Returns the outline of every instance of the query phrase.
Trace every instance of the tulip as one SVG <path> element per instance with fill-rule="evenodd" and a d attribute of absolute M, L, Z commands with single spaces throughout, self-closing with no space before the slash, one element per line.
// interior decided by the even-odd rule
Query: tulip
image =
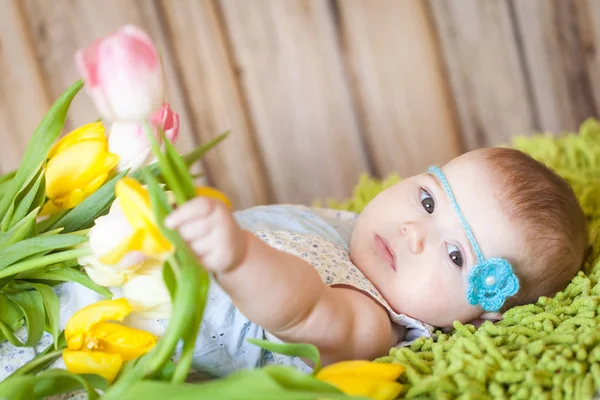
<path fill-rule="evenodd" d="M 167 319 L 171 311 L 171 298 L 164 282 L 162 270 L 163 262 L 158 260 L 148 259 L 127 268 L 119 269 L 112 266 L 103 264 L 95 256 L 86 256 L 78 259 L 79 264 L 83 266 L 88 276 L 98 285 L 113 288 L 121 288 L 121 295 L 130 303 L 139 319 Z"/>
<path fill-rule="evenodd" d="M 76 55 L 76 64 L 84 79 L 86 89 L 102 117 L 111 121 L 143 122 L 148 120 L 151 114 L 161 106 L 164 98 L 164 80 L 162 66 L 156 49 L 150 37 L 141 29 L 132 25 L 127 25 L 107 37 L 96 40 L 91 46 L 86 49 L 78 51 Z"/>
<path fill-rule="evenodd" d="M 140 268 L 143 263 L 135 264 L 128 268 L 117 269 L 113 266 L 104 264 L 99 261 L 98 258 L 92 255 L 93 256 L 80 257 L 78 260 L 79 265 L 83 267 L 86 273 L 92 281 L 101 286 L 114 288 L 122 286 L 127 281 L 135 274 L 136 270 Z"/>
<path fill-rule="evenodd" d="M 156 337 L 147 332 L 122 325 L 111 321 L 121 322 L 133 309 L 126 299 L 121 298 L 116 300 L 104 300 L 85 307 L 74 314 L 67 324 L 65 330 L 65 337 L 68 347 L 63 354 L 63 359 L 68 370 L 78 374 L 96 374 L 104 377 L 110 382 L 114 381 L 124 361 L 135 359 L 151 350 L 156 343 Z"/>
<path fill-rule="evenodd" d="M 74 207 L 94 192 L 104 183 L 119 161 L 118 156 L 109 152 L 103 126 L 100 121 L 82 126 L 71 132 L 55 143 L 49 152 L 45 175 L 46 183 L 46 195 L 49 200 L 42 213 L 48 214 L 55 210 L 66 210 Z"/>
<path fill-rule="evenodd" d="M 117 169 L 121 171 L 128 169 L 132 171 L 136 170 L 145 165 L 153 163 L 156 159 L 152 149 L 143 123 L 135 122 L 124 122 L 118 121 L 113 123 L 111 129 L 108 140 L 108 145 L 109 151 L 118 155 L 120 160 Z M 179 115 L 171 110 L 168 104 L 164 104 L 161 108 L 152 115 L 150 119 L 150 125 L 159 145 L 162 143 L 162 131 L 170 142 L 174 142 L 177 137 L 179 129 Z"/>
<path fill-rule="evenodd" d="M 160 232 L 156 224 L 151 206 L 148 192 L 134 179 L 126 177 L 117 182 L 115 189 L 116 199 L 108 215 L 98 218 L 90 233 L 90 247 L 94 256 L 103 264 L 113 265 L 117 268 L 124 269 L 130 268 L 148 258 L 164 260 L 173 252 L 173 246 Z"/>
<path fill-rule="evenodd" d="M 323 368 L 316 374 L 316 378 L 331 384 L 339 389 L 344 393 L 353 396 L 362 396 L 377 400 L 391 400 L 396 398 L 402 390 L 402 385 L 396 381 L 405 370 L 404 366 L 397 364 L 388 364 L 359 360 L 354 360 L 332 364 Z"/>
<path fill-rule="evenodd" d="M 214 188 L 210 187 L 195 187 L 195 195 L 200 196 L 210 197 L 218 200 L 222 202 L 230 209 L 232 209 L 231 201 L 229 199 L 224 193 Z"/>
<path fill-rule="evenodd" d="M 136 315 L 143 319 L 168 319 L 171 313 L 171 297 L 163 278 L 162 263 L 155 260 L 149 260 L 142 265 L 122 286 L 123 297 L 127 299 L 134 309 Z"/>
<path fill-rule="evenodd" d="M 140 251 L 130 251 L 125 254 L 116 262 L 107 263 L 103 263 L 101 259 L 115 249 L 120 247 L 122 243 L 129 242 L 131 237 L 134 235 L 134 230 L 127 220 L 121 208 L 118 198 L 111 206 L 109 213 L 96 219 L 94 225 L 90 230 L 88 242 L 93 255 L 83 257 L 79 260 L 82 265 L 87 266 L 99 271 L 105 268 L 109 268 L 124 279 L 129 274 L 133 273 L 148 257 Z M 120 284 L 116 282 L 108 283 L 110 282 L 94 281 L 103 286 L 119 286 Z M 116 275 L 111 279 L 116 279 Z"/>

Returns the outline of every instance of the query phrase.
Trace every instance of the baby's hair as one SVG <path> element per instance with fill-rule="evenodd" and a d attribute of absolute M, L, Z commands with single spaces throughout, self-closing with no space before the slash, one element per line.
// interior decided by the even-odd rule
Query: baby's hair
<path fill-rule="evenodd" d="M 498 193 L 503 209 L 524 231 L 524 259 L 512 261 L 522 288 L 517 295 L 507 300 L 504 309 L 519 305 L 535 302 L 541 296 L 551 296 L 564 289 L 582 266 L 588 242 L 587 224 L 585 216 L 570 185 L 552 170 L 523 152 L 514 149 L 497 147 L 483 150 L 483 155 L 494 177 L 499 182 L 501 189 Z"/>

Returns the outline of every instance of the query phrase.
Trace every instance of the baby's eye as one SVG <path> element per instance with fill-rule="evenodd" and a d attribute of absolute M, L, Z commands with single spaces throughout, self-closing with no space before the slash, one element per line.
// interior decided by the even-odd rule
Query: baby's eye
<path fill-rule="evenodd" d="M 457 246 L 450 244 L 446 244 L 446 248 L 450 259 L 456 266 L 461 267 L 462 267 L 464 262 L 463 260 L 463 256 L 461 252 Z"/>
<path fill-rule="evenodd" d="M 433 198 L 425 189 L 421 189 L 421 203 L 423 207 L 426 211 L 427 213 L 431 214 L 434 212 L 435 206 L 435 202 Z"/>

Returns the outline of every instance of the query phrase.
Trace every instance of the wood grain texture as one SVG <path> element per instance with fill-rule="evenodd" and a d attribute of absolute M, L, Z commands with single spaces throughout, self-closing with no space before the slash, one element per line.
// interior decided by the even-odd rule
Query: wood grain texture
<path fill-rule="evenodd" d="M 366 137 L 375 169 L 380 177 L 395 172 L 408 176 L 422 172 L 428 165 L 445 162 L 459 154 L 460 146 L 453 105 L 444 76 L 444 67 L 439 53 L 437 38 L 423 2 L 413 1 L 379 0 L 374 8 L 372 3 L 361 0 L 338 0 L 340 10 L 344 42 L 356 89 Z"/>
<path fill-rule="evenodd" d="M 26 22 L 21 13 L 18 6 L 18 0 L 1 0 L 0 5 L 0 143 L 0 167 L 2 171 L 6 172 L 17 168 L 28 141 L 50 105 L 44 86 L 44 82 L 37 64 L 35 54 L 28 36 Z"/>
<path fill-rule="evenodd" d="M 184 152 L 230 128 L 233 134 L 203 160 L 208 182 L 228 193 L 237 209 L 272 202 L 310 203 L 317 198 L 348 196 L 361 171 L 383 176 L 395 171 L 407 177 L 430 164 L 443 162 L 463 150 L 509 142 L 513 135 L 526 134 L 539 129 L 554 131 L 573 129 L 587 116 L 600 114 L 600 2 L 593 0 L 550 1 L 538 0 L 377 0 L 105 0 L 0 0 L 0 171 L 16 168 L 29 138 L 53 100 L 80 77 L 73 62 L 76 51 L 130 22 L 147 30 L 161 50 L 166 72 L 169 101 L 181 117 L 181 134 L 177 147 Z M 82 92 L 74 101 L 67 123 L 69 129 L 98 118 L 91 100 Z"/>
<path fill-rule="evenodd" d="M 529 101 L 527 84 L 520 61 L 518 48 L 514 35 L 509 6 L 506 0 L 481 1 L 477 0 L 428 0 L 435 19 L 449 73 L 453 94 L 459 113 L 465 147 L 469 149 L 508 142 L 511 136 L 528 133 L 535 129 L 535 112 Z"/>
<path fill-rule="evenodd" d="M 249 107 L 251 117 L 269 172 L 276 201 L 310 203 L 313 199 L 331 196 L 339 198 L 349 195 L 361 172 L 369 170 L 350 96 L 341 59 L 331 13 L 327 2 L 318 0 L 258 0 L 249 2 L 244 0 L 224 0 L 220 2 L 231 39 L 233 51 Z"/>
<path fill-rule="evenodd" d="M 162 54 L 165 71 L 167 90 L 167 99 L 174 111 L 180 114 L 181 134 L 178 140 L 177 147 L 185 152 L 191 150 L 196 142 L 191 129 L 173 58 L 170 53 L 172 47 L 166 40 L 154 2 L 141 0 L 108 0 L 100 2 L 91 1 L 54 0 L 24 0 L 36 53 L 51 91 L 52 98 L 56 98 L 71 84 L 80 77 L 75 65 L 74 58 L 77 51 L 90 45 L 95 39 L 108 35 L 128 23 L 134 24 L 144 28 L 156 43 Z M 67 127 L 71 129 L 79 125 L 95 120 L 98 115 L 89 97 L 83 91 L 75 98 L 69 113 L 69 119 Z"/>
<path fill-rule="evenodd" d="M 594 104 L 594 115 L 598 117 L 600 114 L 600 2 L 593 0 L 574 0 L 575 4 L 579 31 L 579 35 L 591 88 Z"/>
<path fill-rule="evenodd" d="M 596 114 L 596 107 L 585 59 L 585 50 L 582 40 L 577 8 L 574 1 L 514 1 L 515 13 L 523 46 L 525 59 L 531 80 L 532 91 L 539 115 L 540 127 L 543 131 L 558 132 L 565 130 L 576 130 L 581 122 L 586 118 Z M 585 11 L 580 8 L 579 13 Z"/>
<path fill-rule="evenodd" d="M 187 97 L 189 112 L 196 135 L 204 143 L 224 131 L 232 130 L 228 139 L 207 155 L 205 168 L 212 184 L 227 193 L 237 207 L 247 207 L 252 205 L 269 203 L 272 199 L 267 175 L 262 164 L 261 154 L 256 145 L 252 127 L 247 118 L 236 75 L 228 55 L 228 44 L 221 28 L 217 6 L 210 0 L 179 0 L 174 8 L 171 0 L 165 0 L 161 2 L 173 52 L 177 59 L 181 81 Z"/>

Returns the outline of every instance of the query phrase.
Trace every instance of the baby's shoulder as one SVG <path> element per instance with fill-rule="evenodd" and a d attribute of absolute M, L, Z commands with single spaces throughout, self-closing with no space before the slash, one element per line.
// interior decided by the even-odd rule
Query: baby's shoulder
<path fill-rule="evenodd" d="M 257 206 L 243 210 L 234 212 L 235 218 L 242 228 L 251 232 L 264 231 L 286 231 L 304 235 L 314 235 L 322 237 L 348 249 L 351 235 L 357 215 L 347 211 L 311 207 L 303 205 L 284 204 Z"/>

